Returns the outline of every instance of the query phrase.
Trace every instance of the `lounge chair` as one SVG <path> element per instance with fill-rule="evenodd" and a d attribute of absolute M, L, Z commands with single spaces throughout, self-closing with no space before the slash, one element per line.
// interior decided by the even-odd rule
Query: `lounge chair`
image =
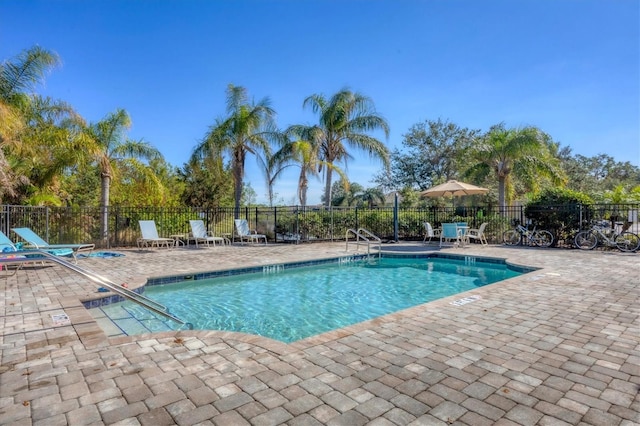
<path fill-rule="evenodd" d="M 191 239 L 195 240 L 196 248 L 198 248 L 198 242 L 204 242 L 208 248 L 209 243 L 213 243 L 214 247 L 218 242 L 225 246 L 226 240 L 222 237 L 213 236 L 212 232 L 206 230 L 203 220 L 190 220 L 191 232 Z"/>
<path fill-rule="evenodd" d="M 442 247 L 445 241 L 452 242 L 454 246 L 460 246 L 462 242 L 462 234 L 461 230 L 456 223 L 442 223 L 442 229 L 440 235 L 440 247 Z"/>
<path fill-rule="evenodd" d="M 14 244 L 4 233 L 0 231 L 0 259 L 3 259 L 2 265 L 6 270 L 10 266 L 15 265 L 16 267 L 15 271 L 11 275 L 15 274 L 23 266 L 23 262 L 10 263 L 10 259 L 23 259 L 32 257 L 35 258 L 43 258 L 34 252 L 25 252 L 22 248 L 22 243 Z M 73 257 L 73 250 L 69 248 L 46 249 L 38 248 L 39 249 L 55 256 L 68 257 Z M 36 248 L 29 246 L 29 248 L 34 249 Z"/>
<path fill-rule="evenodd" d="M 488 223 L 486 221 L 480 225 L 480 227 L 476 229 L 468 229 L 465 236 L 469 240 L 476 240 L 480 242 L 484 246 L 488 245 L 487 239 L 484 233 L 484 231 Z"/>
<path fill-rule="evenodd" d="M 263 239 L 266 246 L 267 242 L 267 236 L 263 234 L 257 234 L 255 230 L 251 230 L 246 219 L 234 219 L 235 227 L 237 236 L 240 238 L 240 242 L 243 243 L 245 239 L 250 242 L 258 242 Z"/>
<path fill-rule="evenodd" d="M 165 246 L 169 249 L 175 245 L 175 240 L 172 238 L 165 238 L 159 237 L 157 230 L 156 225 L 154 220 L 139 220 L 139 224 L 141 232 L 142 237 L 137 240 L 137 244 L 139 249 L 146 247 L 158 247 Z"/>
<path fill-rule="evenodd" d="M 4 276 L 11 276 L 15 274 L 20 268 L 21 270 L 23 264 L 21 262 L 13 264 L 8 262 L 13 258 L 24 258 L 25 256 L 18 254 L 19 250 L 7 236 L 0 230 L 0 257 L 3 261 L 0 269 L 4 269 L 8 271 L 10 266 L 15 266 L 15 271 Z"/>
<path fill-rule="evenodd" d="M 440 234 L 440 230 L 438 229 L 434 230 L 432 226 L 429 222 L 425 222 L 423 223 L 425 230 L 425 235 L 423 239 L 423 243 L 427 243 L 427 239 L 429 240 L 428 243 L 430 243 L 431 242 L 433 238 L 439 238 Z"/>
<path fill-rule="evenodd" d="M 12 231 L 21 237 L 28 244 L 23 248 L 27 249 L 30 248 L 41 249 L 58 256 L 66 256 L 70 255 L 73 257 L 74 263 L 77 263 L 77 254 L 80 252 L 90 252 L 94 249 L 95 245 L 90 243 L 82 244 L 50 244 L 39 236 L 29 228 L 12 228 Z"/>

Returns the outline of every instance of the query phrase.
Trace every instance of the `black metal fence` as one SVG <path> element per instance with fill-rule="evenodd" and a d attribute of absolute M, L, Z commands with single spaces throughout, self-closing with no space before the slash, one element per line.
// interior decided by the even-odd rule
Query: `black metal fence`
<path fill-rule="evenodd" d="M 386 240 L 421 240 L 424 234 L 424 222 L 430 222 L 434 228 L 445 222 L 467 222 L 472 229 L 487 221 L 485 233 L 493 244 L 501 242 L 503 232 L 511 227 L 514 219 L 527 224 L 531 219 L 538 228 L 550 230 L 556 237 L 556 246 L 571 246 L 573 235 L 592 220 L 603 219 L 623 223 L 634 232 L 638 232 L 639 203 L 632 204 L 564 205 L 543 207 L 535 210 L 520 206 L 503 209 L 483 207 L 456 207 L 417 209 L 396 209 L 392 207 L 372 208 L 276 207 L 246 207 L 241 210 L 241 218 L 247 219 L 251 228 L 267 236 L 270 242 L 291 243 L 344 240 L 348 229 L 364 228 Z M 140 233 L 138 220 L 155 220 L 160 236 L 183 235 L 190 231 L 189 219 L 202 219 L 207 228 L 216 235 L 232 237 L 234 232 L 234 208 L 218 208 L 214 209 L 151 207 L 140 208 L 110 207 L 108 211 L 108 228 L 101 230 L 101 211 L 99 207 L 89 208 L 40 207 L 3 205 L 0 214 L 0 229 L 13 240 L 18 240 L 10 228 L 29 227 L 52 244 L 91 242 L 102 248 L 135 246 Z"/>

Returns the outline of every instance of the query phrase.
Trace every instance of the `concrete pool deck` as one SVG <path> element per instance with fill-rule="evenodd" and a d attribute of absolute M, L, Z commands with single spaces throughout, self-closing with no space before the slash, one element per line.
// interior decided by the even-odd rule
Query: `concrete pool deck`
<path fill-rule="evenodd" d="M 97 296 L 95 284 L 60 266 L 32 266 L 0 280 L 0 424 L 23 425 L 109 424 L 132 425 L 212 424 L 217 425 L 537 425 L 640 425 L 640 254 L 599 251 L 471 246 L 443 251 L 456 254 L 505 258 L 510 262 L 543 268 L 529 274 L 290 344 L 238 333 L 211 331 L 186 331 L 108 338 L 79 300 Z M 294 245 L 238 246 L 196 249 L 116 250 L 125 257 L 81 259 L 78 265 L 101 274 L 118 283 L 140 283 L 145 278 L 347 255 L 344 242 Z M 424 251 L 423 244 L 384 245 L 385 249 L 403 252 Z M 450 303 L 473 294 L 477 300 L 464 304 Z"/>

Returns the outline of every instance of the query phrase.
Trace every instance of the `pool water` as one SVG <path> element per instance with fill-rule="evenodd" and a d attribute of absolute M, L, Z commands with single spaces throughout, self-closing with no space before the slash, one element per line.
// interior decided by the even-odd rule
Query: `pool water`
<path fill-rule="evenodd" d="M 259 335 L 286 342 L 291 342 L 414 306 L 517 276 L 521 273 L 501 264 L 438 258 L 384 258 L 353 262 L 344 265 L 332 264 L 283 270 L 276 273 L 256 273 L 146 287 L 144 295 L 169 307 L 173 315 L 193 324 L 194 329 L 235 331 Z M 130 302 L 124 302 L 100 308 L 128 334 L 165 330 L 170 327 L 175 329 L 175 325 L 165 324 L 146 310 Z M 124 328 L 135 322 L 132 318 L 136 318 L 138 323 L 134 330 Z"/>

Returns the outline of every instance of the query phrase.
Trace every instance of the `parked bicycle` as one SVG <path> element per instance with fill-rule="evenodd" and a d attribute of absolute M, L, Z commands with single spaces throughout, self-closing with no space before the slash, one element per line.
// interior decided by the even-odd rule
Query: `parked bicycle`
<path fill-rule="evenodd" d="M 554 240 L 553 234 L 546 230 L 537 230 L 535 226 L 531 231 L 527 227 L 523 226 L 518 220 L 513 220 L 514 229 L 508 230 L 503 233 L 503 242 L 507 245 L 519 245 L 524 243 L 525 241 L 529 244 L 533 244 L 540 247 L 547 247 L 551 246 Z"/>
<path fill-rule="evenodd" d="M 603 245 L 607 247 L 617 247 L 620 251 L 627 252 L 632 252 L 637 251 L 640 246 L 640 237 L 634 233 L 626 231 L 622 231 L 622 223 L 616 223 L 616 228 L 612 229 L 608 221 L 595 221 L 592 225 L 590 229 L 581 231 L 577 233 L 574 239 L 575 246 L 581 249 L 590 250 L 599 245 Z"/>

